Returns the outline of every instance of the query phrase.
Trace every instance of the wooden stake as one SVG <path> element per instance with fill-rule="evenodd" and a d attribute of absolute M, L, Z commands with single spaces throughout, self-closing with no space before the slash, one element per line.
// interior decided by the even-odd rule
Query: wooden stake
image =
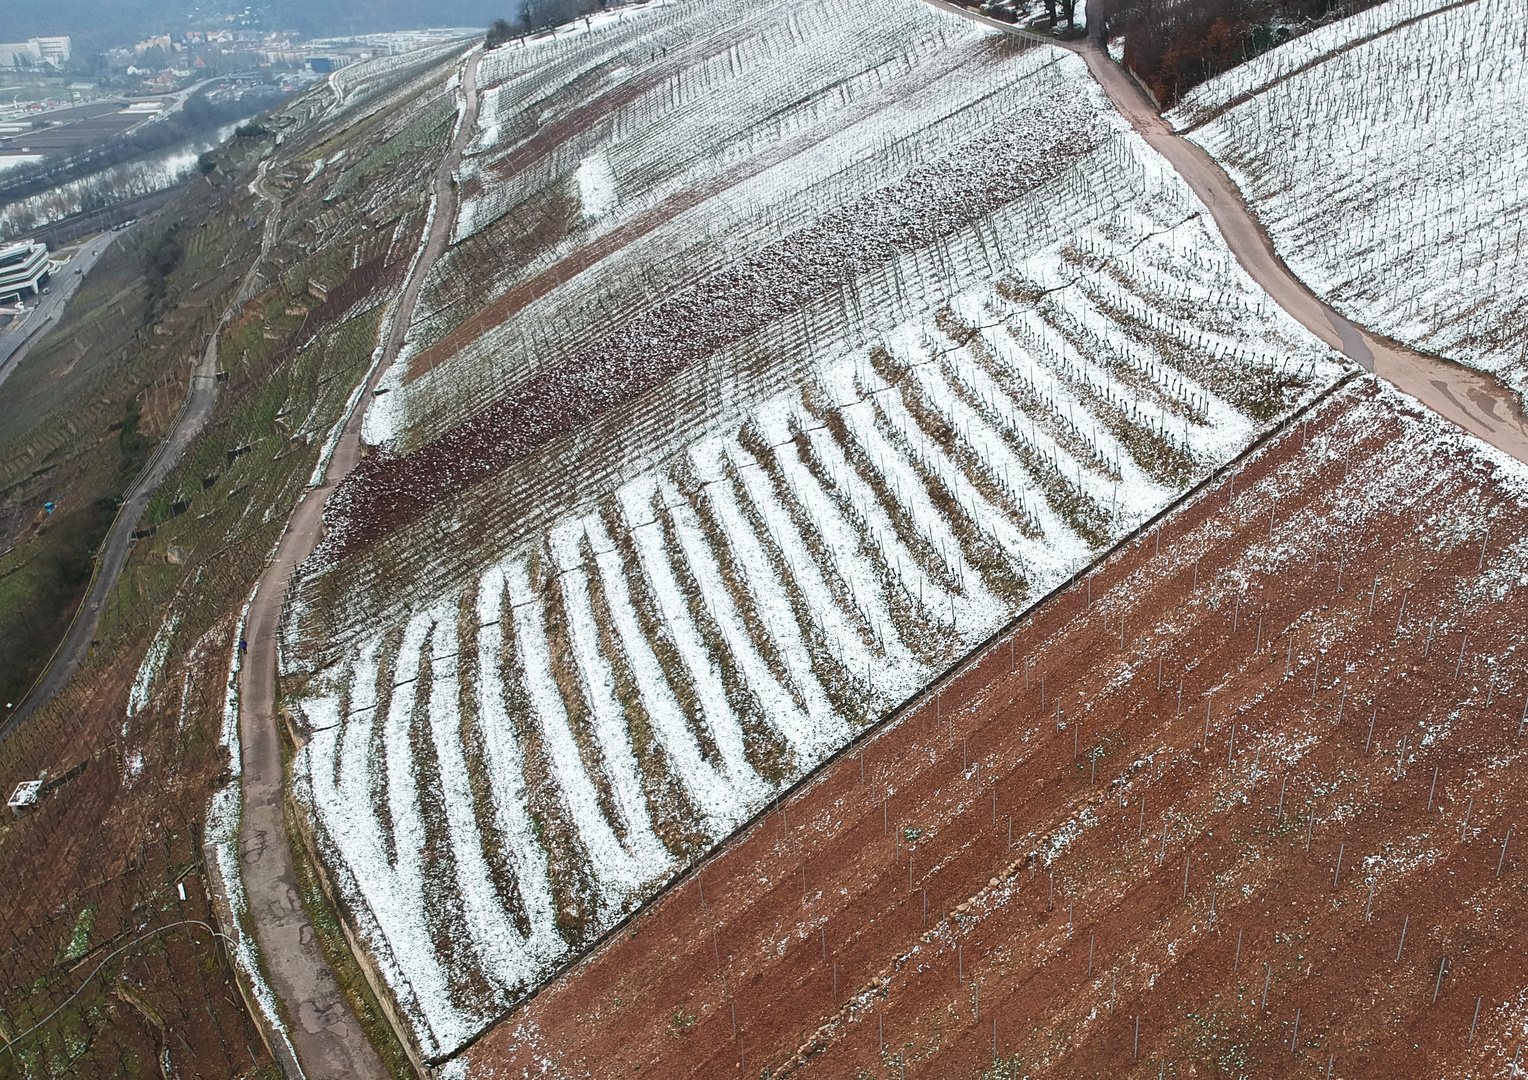
<path fill-rule="evenodd" d="M 1365 744 L 1365 754 L 1369 752 L 1375 720 L 1377 717 L 1377 708 L 1375 708 L 1371 716 L 1371 722 Z"/>
<path fill-rule="evenodd" d="M 1296 1050 L 1298 1035 L 1298 1031 L 1301 1011 L 1297 1006 L 1297 1012 L 1295 1020 L 1291 1043 L 1291 1051 L 1293 1054 Z"/>
<path fill-rule="evenodd" d="M 1496 877 L 1500 878 L 1505 855 L 1510 839 L 1512 830 L 1509 827 L 1503 844 L 1501 854 L 1499 857 L 1498 866 L 1496 870 Z"/>
<path fill-rule="evenodd" d="M 1403 929 L 1395 960 L 1396 964 L 1400 961 L 1409 924 L 1409 914 L 1403 922 Z"/>
<path fill-rule="evenodd" d="M 1432 782 L 1430 789 L 1428 803 L 1426 808 L 1426 812 L 1430 812 L 1431 807 L 1434 800 L 1436 785 L 1439 773 L 1439 768 L 1435 766 Z"/>
<path fill-rule="evenodd" d="M 1472 1019 L 1467 1045 L 1473 1044 L 1473 1038 L 1478 1020 L 1478 1017 L 1483 997 L 1477 997 L 1477 1001 Z"/>
<path fill-rule="evenodd" d="M 1340 842 L 1339 851 L 1334 872 L 1334 887 L 1338 887 L 1345 845 Z"/>
<path fill-rule="evenodd" d="M 1136 1015 L 1135 1022 L 1135 1030 L 1133 1055 L 1134 1059 L 1138 1059 L 1139 1055 L 1139 1043 L 1140 1017 Z"/>
<path fill-rule="evenodd" d="M 1454 680 L 1457 681 L 1462 668 L 1462 663 L 1467 643 L 1467 636 L 1466 634 L 1461 643 L 1461 647 L 1456 665 Z"/>
<path fill-rule="evenodd" d="M 1287 776 L 1281 779 L 1281 785 L 1279 798 L 1276 813 L 1276 823 L 1282 821 L 1282 803 L 1284 799 L 1285 789 L 1287 782 Z"/>
<path fill-rule="evenodd" d="M 1254 653 L 1260 652 L 1261 643 L 1262 615 L 1259 614 L 1257 625 L 1256 641 L 1255 644 Z"/>
<path fill-rule="evenodd" d="M 1239 931 L 1233 967 L 1233 974 L 1235 974 L 1239 968 L 1239 956 L 1242 944 L 1243 936 L 1244 931 Z"/>
<path fill-rule="evenodd" d="M 1370 919 L 1372 908 L 1372 903 L 1375 886 L 1375 882 L 1371 879 L 1369 894 L 1366 906 L 1365 918 L 1367 923 Z"/>
<path fill-rule="evenodd" d="M 1461 831 L 1461 843 L 1467 842 L 1467 833 L 1469 820 L 1472 810 L 1473 800 L 1473 796 L 1471 796 L 1467 805 L 1467 810 Z"/>
<path fill-rule="evenodd" d="M 1087 975 L 1090 979 L 1093 966 L 1094 949 L 1095 941 L 1095 935 L 1090 935 L 1089 955 Z"/>
<path fill-rule="evenodd" d="M 1271 966 L 1265 961 L 1265 985 L 1263 989 L 1261 1004 L 1262 1008 L 1266 1009 L 1266 1000 L 1270 982 L 1271 982 Z"/>
<path fill-rule="evenodd" d="M 1447 957 L 1445 956 L 1441 959 L 1437 976 L 1435 982 L 1435 987 L 1431 1002 L 1435 1003 L 1441 987 L 1441 980 L 1443 976 L 1447 961 Z"/>

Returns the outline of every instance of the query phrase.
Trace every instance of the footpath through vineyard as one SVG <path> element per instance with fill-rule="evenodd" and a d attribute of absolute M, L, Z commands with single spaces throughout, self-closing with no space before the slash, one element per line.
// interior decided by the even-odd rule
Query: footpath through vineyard
<path fill-rule="evenodd" d="M 839 757 L 627 927 L 465 1052 L 467 1075 L 661 1075 L 977 1076 L 1001 1058 L 1007 1075 L 1185 1076 L 1206 1070 L 1236 1074 L 1427 1075 L 1462 1065 L 1497 1076 L 1516 1053 L 1528 1015 L 1519 987 L 1523 873 L 1521 741 L 1528 683 L 1522 670 L 1528 469 L 1466 437 L 1370 377 L 1358 376 L 1262 449 L 1056 595 L 859 746 Z"/>
<path fill-rule="evenodd" d="M 346 418 L 329 462 L 320 464 L 322 483 L 310 489 L 298 505 L 245 613 L 244 632 L 250 647 L 238 673 L 242 795 L 243 803 L 239 846 L 244 887 L 269 983 L 294 1021 L 287 1030 L 305 1076 L 316 1078 L 384 1077 L 384 1066 L 349 1009 L 324 955 L 316 948 L 314 931 L 300 897 L 285 818 L 285 762 L 276 713 L 277 631 L 289 580 L 323 535 L 323 509 L 335 486 L 360 460 L 361 407 Z M 455 207 L 454 169 L 475 122 L 477 103 L 475 72 L 482 53 L 474 51 L 462 62 L 459 134 L 444 155 L 434 177 L 432 212 L 418 256 L 394 308 L 381 359 L 362 388 L 368 392 L 399 348 L 424 275 L 447 243 Z"/>
<path fill-rule="evenodd" d="M 1080 54 L 1117 111 L 1152 148 L 1162 155 L 1210 210 L 1220 234 L 1244 270 L 1290 315 L 1322 340 L 1467 431 L 1521 460 L 1528 460 L 1528 417 L 1514 389 L 1492 374 L 1413 349 L 1342 317 L 1288 268 L 1235 181 L 1214 157 L 1179 133 L 1158 112 L 1123 67 L 1111 60 L 1098 43 L 1090 39 L 1066 46 Z M 1411 336 L 1441 334 L 1436 304 L 1432 310 L 1430 333 L 1416 330 L 1416 291 L 1409 285 L 1396 285 L 1408 293 Z M 925 2 L 1011 34 L 1014 28 L 941 0 Z M 1466 308 L 1475 320 L 1477 301 L 1461 302 L 1457 296 L 1444 299 L 1443 316 L 1448 320 L 1456 309 Z M 1327 219 L 1367 215 L 1372 208 L 1366 203 L 1362 209 L 1327 213 Z M 1302 258 L 1302 267 L 1319 282 L 1331 276 Z M 1334 130 L 1356 129 L 1361 123 L 1346 118 L 1331 125 Z M 1464 247 L 1468 241 L 1456 235 L 1443 248 Z M 1101 16 L 1090 8 L 1089 25 L 1103 25 Z M 1504 317 L 1499 326 L 1511 328 L 1518 320 Z M 1471 360 L 1476 341 L 1465 338 Z M 1353 186 L 1353 177 L 1330 186 Z M 1221 80 L 1236 86 L 1235 72 Z M 1357 200 L 1359 194 L 1348 191 L 1342 198 Z"/>

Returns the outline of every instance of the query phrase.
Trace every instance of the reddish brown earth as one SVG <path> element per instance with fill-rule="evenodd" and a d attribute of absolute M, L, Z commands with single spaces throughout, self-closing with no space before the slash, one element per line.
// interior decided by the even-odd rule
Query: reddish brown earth
<path fill-rule="evenodd" d="M 1519 554 L 1528 508 L 1491 475 L 1498 467 L 1450 429 L 1364 377 L 1162 522 L 1031 613 L 964 671 L 831 765 L 465 1052 L 470 1075 L 978 1077 L 1002 1056 L 1017 1076 L 1321 1076 L 1504 1076 L 1523 1036 L 1528 848 L 1521 725 L 1528 685 L 1519 655 L 1528 608 Z"/>
<path fill-rule="evenodd" d="M 226 752 L 202 734 L 221 712 L 233 620 L 225 619 L 181 662 L 173 662 L 153 705 L 134 720 L 133 753 L 123 753 L 123 709 L 141 654 L 128 653 L 71 684 L 0 748 L 0 773 L 10 782 L 45 771 L 57 784 L 26 814 L 0 821 L 0 1076 L 265 1076 L 276 1068 L 243 1001 L 217 916 L 204 863 L 204 818 L 210 792 L 226 782 Z M 24 1070 L 5 1044 L 13 1042 L 24 1057 L 40 1059 L 45 1071 Z M 183 689 L 194 727 L 177 728 Z M 69 951 L 85 911 L 90 913 L 74 954 Z"/>

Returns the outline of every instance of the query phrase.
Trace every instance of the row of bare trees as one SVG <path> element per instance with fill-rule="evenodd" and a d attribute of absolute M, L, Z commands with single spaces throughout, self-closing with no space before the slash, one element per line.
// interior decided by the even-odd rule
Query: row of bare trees
<path fill-rule="evenodd" d="M 1380 0 L 1097 0 L 1089 9 L 1091 33 L 1102 38 L 1124 37 L 1125 62 L 1150 89 L 1163 107 L 1169 106 L 1191 88 L 1315 25 L 1374 6 Z"/>

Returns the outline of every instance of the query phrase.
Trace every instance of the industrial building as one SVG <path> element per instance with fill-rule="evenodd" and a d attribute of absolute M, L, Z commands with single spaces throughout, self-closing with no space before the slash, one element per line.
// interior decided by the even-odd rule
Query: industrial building
<path fill-rule="evenodd" d="M 71 57 L 70 40 L 68 36 L 31 37 L 27 42 L 0 43 L 0 67 L 29 67 L 44 63 L 57 67 L 67 62 Z"/>

